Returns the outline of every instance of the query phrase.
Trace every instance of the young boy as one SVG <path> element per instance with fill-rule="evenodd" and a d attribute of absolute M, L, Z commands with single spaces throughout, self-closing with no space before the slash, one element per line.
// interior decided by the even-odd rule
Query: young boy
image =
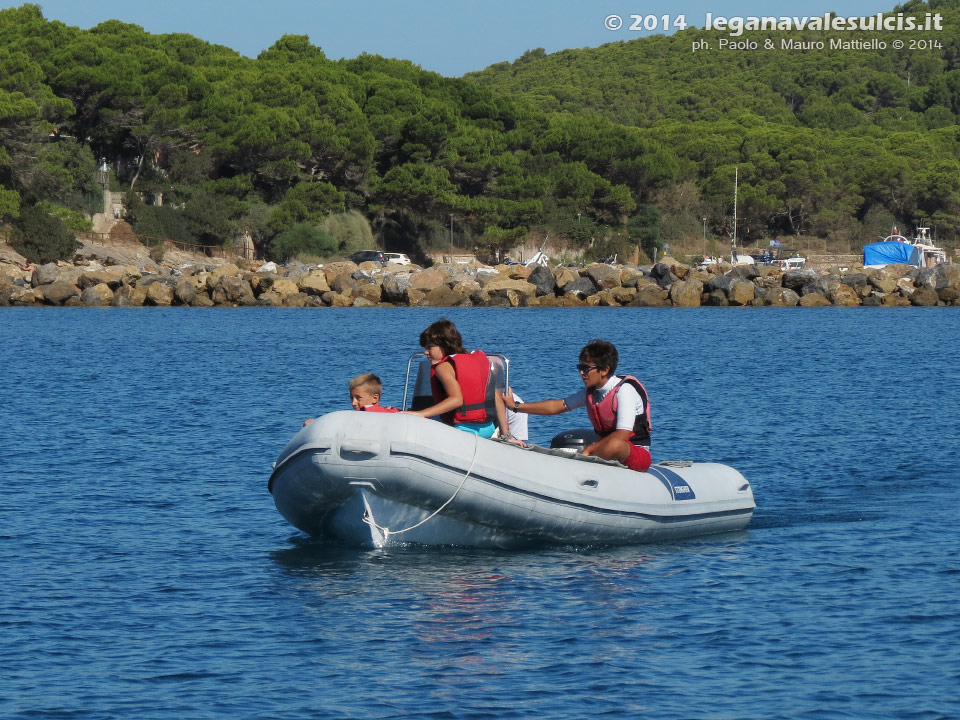
<path fill-rule="evenodd" d="M 379 404 L 382 390 L 382 384 L 380 378 L 372 373 L 363 373 L 349 382 L 349 388 L 351 404 L 354 410 L 370 412 L 396 413 L 400 411 L 396 408 L 384 407 Z M 303 422 L 304 426 L 312 422 L 312 418 Z"/>
<path fill-rule="evenodd" d="M 393 413 L 400 412 L 395 408 L 383 407 L 379 404 L 382 390 L 382 384 L 380 378 L 372 373 L 365 373 L 354 378 L 349 384 L 351 403 L 354 410 L 372 412 L 382 412 Z"/>
<path fill-rule="evenodd" d="M 581 350 L 577 367 L 584 387 L 564 399 L 553 399 L 531 403 L 519 402 L 510 389 L 504 398 L 506 409 L 517 412 L 539 415 L 555 415 L 580 407 L 585 407 L 599 439 L 584 449 L 583 454 L 619 461 L 630 469 L 643 472 L 650 467 L 650 420 L 649 401 L 645 387 L 633 376 L 618 376 L 614 374 L 618 363 L 618 352 L 611 343 L 594 339 Z"/>

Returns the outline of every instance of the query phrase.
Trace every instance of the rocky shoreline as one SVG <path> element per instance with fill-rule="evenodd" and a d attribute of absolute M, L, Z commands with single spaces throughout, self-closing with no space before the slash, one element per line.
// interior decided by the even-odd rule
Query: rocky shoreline
<path fill-rule="evenodd" d="M 243 262 L 215 265 L 195 262 L 178 266 L 105 264 L 88 258 L 75 264 L 51 263 L 35 268 L 0 258 L 0 306 L 258 306 L 281 307 L 457 306 L 562 307 L 603 306 L 658 307 L 747 306 L 960 306 L 960 264 L 921 269 L 896 264 L 879 269 L 818 271 L 807 269 L 782 272 L 776 267 L 721 264 L 702 271 L 667 258 L 655 265 L 642 267 L 593 264 L 580 268 L 509 265 L 486 267 L 440 265 L 428 268 L 343 261 L 316 267 L 295 264 L 285 267 Z"/>

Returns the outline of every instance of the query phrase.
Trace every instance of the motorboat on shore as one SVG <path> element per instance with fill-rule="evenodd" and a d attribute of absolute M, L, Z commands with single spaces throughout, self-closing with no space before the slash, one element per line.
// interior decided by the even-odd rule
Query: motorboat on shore
<path fill-rule="evenodd" d="M 864 246 L 864 268 L 880 268 L 887 265 L 900 263 L 922 268 L 935 266 L 947 261 L 946 251 L 935 246 L 928 227 L 918 227 L 914 239 L 909 239 L 894 228 L 892 233 L 879 242 Z"/>
<path fill-rule="evenodd" d="M 338 411 L 322 416 L 299 430 L 280 454 L 267 484 L 278 510 L 289 523 L 311 536 L 338 539 L 358 546 L 379 547 L 405 543 L 501 548 L 555 545 L 635 544 L 745 529 L 756 506 L 750 484 L 736 469 L 717 463 L 661 462 L 642 474 L 616 463 L 563 450 L 520 446 L 499 440 L 486 439 L 416 415 Z"/>

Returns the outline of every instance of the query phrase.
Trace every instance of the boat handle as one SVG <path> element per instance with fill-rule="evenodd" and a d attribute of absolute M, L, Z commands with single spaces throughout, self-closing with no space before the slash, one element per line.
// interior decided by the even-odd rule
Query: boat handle
<path fill-rule="evenodd" d="M 599 481 L 595 479 L 586 479 L 580 481 L 580 485 L 586 488 L 595 489 L 599 486 Z"/>
<path fill-rule="evenodd" d="M 381 450 L 381 446 L 378 441 L 362 440 L 347 440 L 340 443 L 340 452 L 374 454 L 379 454 Z"/>

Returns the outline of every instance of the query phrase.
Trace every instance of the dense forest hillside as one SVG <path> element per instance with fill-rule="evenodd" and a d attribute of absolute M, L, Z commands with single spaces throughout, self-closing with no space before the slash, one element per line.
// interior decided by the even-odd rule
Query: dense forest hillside
<path fill-rule="evenodd" d="M 640 241 L 646 249 L 702 235 L 728 236 L 735 171 L 739 174 L 740 235 L 749 242 L 779 235 L 818 236 L 853 246 L 896 224 L 932 223 L 941 242 L 954 245 L 960 231 L 960 0 L 903 5 L 897 12 L 943 14 L 944 31 L 921 34 L 939 46 L 921 50 L 719 51 L 691 53 L 691 39 L 723 37 L 721 32 L 696 30 L 550 55 L 537 50 L 464 78 L 445 78 L 405 62 L 368 55 L 334 63 L 304 36 L 284 36 L 255 60 L 186 35 L 150 35 L 137 26 L 111 20 L 87 31 L 46 20 L 36 4 L 0 11 L 0 217 L 15 242 L 33 254 L 69 252 L 69 237 L 103 206 L 101 182 L 125 193 L 125 214 L 139 234 L 207 245 L 228 244 L 247 233 L 266 256 L 282 259 L 296 253 L 332 255 L 351 251 L 369 239 L 368 224 L 383 247 L 417 252 L 455 239 L 489 254 L 501 253 L 526 236 L 564 238 L 571 248 L 602 256 Z M 763 37 L 865 37 L 872 34 L 765 32 Z"/>

